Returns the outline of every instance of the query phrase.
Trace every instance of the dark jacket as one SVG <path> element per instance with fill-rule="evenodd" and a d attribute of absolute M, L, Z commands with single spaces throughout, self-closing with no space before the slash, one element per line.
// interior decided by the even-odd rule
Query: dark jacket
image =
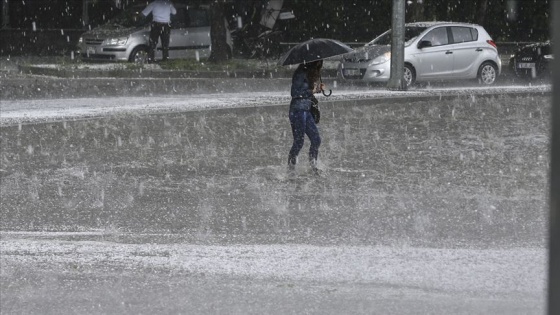
<path fill-rule="evenodd" d="M 292 79 L 291 94 L 290 111 L 299 111 L 297 110 L 309 111 L 312 105 L 315 98 L 313 94 L 313 84 L 308 82 L 307 72 L 306 72 L 305 68 L 300 66 L 296 70 L 293 75 Z"/>

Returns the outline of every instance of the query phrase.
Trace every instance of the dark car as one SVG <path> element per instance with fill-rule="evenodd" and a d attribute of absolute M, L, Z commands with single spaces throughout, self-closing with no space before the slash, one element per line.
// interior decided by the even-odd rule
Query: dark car
<path fill-rule="evenodd" d="M 521 47 L 511 56 L 510 63 L 512 70 L 518 77 L 530 79 L 545 79 L 550 78 L 552 71 L 552 67 L 551 67 L 553 58 L 551 41 L 547 41 L 545 42 L 533 43 Z"/>

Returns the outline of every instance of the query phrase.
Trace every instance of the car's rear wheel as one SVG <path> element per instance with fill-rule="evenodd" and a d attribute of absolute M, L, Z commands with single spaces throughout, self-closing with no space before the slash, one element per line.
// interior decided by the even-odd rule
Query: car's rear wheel
<path fill-rule="evenodd" d="M 411 65 L 407 64 L 404 65 L 404 71 L 403 78 L 405 81 L 407 89 L 409 87 L 410 87 L 415 84 L 416 77 L 415 70 Z"/>
<path fill-rule="evenodd" d="M 147 63 L 148 61 L 148 48 L 143 46 L 139 46 L 139 47 L 134 48 L 131 54 L 130 53 L 129 61 L 132 62 L 139 64 L 142 63 Z"/>
<path fill-rule="evenodd" d="M 480 67 L 478 73 L 478 80 L 480 84 L 486 85 L 490 85 L 494 84 L 497 78 L 498 72 L 497 68 L 493 63 L 489 62 L 484 62 Z"/>

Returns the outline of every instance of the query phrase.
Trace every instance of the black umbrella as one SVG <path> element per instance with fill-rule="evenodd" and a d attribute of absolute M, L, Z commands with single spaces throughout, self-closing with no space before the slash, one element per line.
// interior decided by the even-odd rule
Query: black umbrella
<path fill-rule="evenodd" d="M 312 39 L 294 46 L 280 58 L 278 65 L 285 66 L 311 62 L 337 56 L 353 51 L 353 49 L 343 43 L 336 40 L 319 38 L 317 39 Z"/>
<path fill-rule="evenodd" d="M 299 44 L 293 47 L 280 58 L 278 65 L 282 66 L 306 63 L 325 59 L 341 55 L 353 51 L 353 49 L 341 42 L 331 39 L 317 38 L 319 39 L 312 39 Z M 325 96 L 330 96 L 332 93 L 332 89 L 328 95 L 323 91 L 322 91 Z"/>

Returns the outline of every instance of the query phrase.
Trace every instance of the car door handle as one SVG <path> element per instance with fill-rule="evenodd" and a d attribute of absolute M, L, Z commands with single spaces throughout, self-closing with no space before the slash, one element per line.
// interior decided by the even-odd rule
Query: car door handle
<path fill-rule="evenodd" d="M 453 52 L 451 51 L 446 51 L 445 55 L 446 54 L 453 54 Z"/>
<path fill-rule="evenodd" d="M 481 48 L 477 48 L 475 51 L 479 52 L 484 50 Z"/>

